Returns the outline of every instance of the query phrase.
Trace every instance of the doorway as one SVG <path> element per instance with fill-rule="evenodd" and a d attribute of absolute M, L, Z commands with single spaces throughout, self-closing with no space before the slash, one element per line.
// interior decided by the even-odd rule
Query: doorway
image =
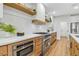
<path fill-rule="evenodd" d="M 68 23 L 63 21 L 64 22 L 60 22 L 60 32 L 61 32 L 60 36 L 68 37 L 69 28 Z"/>

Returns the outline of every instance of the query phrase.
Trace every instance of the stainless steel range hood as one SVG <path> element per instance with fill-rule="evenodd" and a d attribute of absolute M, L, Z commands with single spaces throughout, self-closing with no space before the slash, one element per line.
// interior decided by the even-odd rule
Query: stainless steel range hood
<path fill-rule="evenodd" d="M 33 24 L 40 25 L 44 25 L 48 22 L 45 21 L 45 8 L 42 3 L 38 3 L 36 6 L 36 9 L 37 13 L 35 17 L 32 21 Z"/>

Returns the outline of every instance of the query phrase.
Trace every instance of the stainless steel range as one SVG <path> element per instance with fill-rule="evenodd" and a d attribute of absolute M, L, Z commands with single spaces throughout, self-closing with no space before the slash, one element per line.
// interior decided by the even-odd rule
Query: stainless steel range
<path fill-rule="evenodd" d="M 42 49 L 42 55 L 45 55 L 49 48 L 50 48 L 50 44 L 51 34 L 47 32 L 39 32 L 34 34 L 39 34 L 43 36 L 43 40 Z"/>

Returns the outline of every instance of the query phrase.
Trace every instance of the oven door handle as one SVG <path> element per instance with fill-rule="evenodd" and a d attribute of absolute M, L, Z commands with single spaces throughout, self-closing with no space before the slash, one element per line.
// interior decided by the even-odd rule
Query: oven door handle
<path fill-rule="evenodd" d="M 23 46 L 20 48 L 12 49 L 15 51 L 19 51 L 28 47 L 34 44 L 32 43 L 30 44 L 26 45 L 28 46 Z"/>

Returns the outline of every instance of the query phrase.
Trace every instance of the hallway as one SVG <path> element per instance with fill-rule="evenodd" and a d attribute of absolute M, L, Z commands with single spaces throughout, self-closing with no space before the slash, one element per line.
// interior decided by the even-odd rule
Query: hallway
<path fill-rule="evenodd" d="M 50 48 L 48 55 L 49 54 L 48 56 L 69 56 L 70 55 L 69 52 L 69 43 L 68 38 L 64 37 L 61 37 L 61 40 L 55 42 L 53 46 L 52 44 L 51 50 Z"/>

